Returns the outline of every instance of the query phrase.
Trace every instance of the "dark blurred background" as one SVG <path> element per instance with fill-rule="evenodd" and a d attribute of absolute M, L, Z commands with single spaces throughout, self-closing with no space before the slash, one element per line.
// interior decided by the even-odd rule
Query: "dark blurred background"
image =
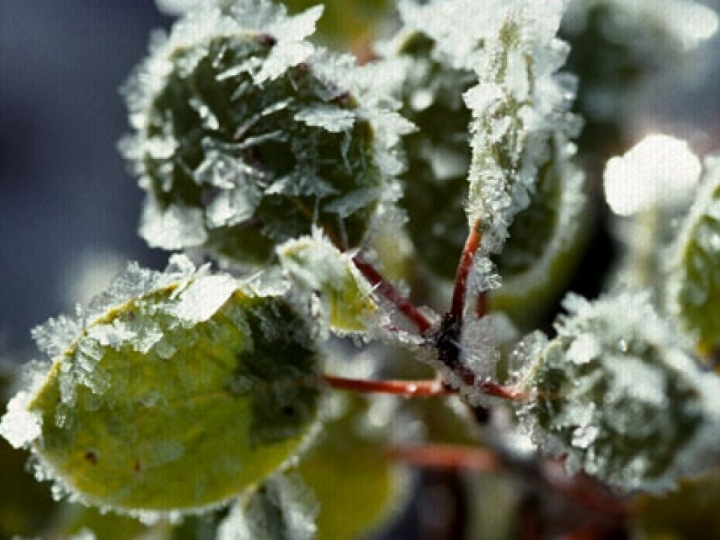
<path fill-rule="evenodd" d="M 65 0 L 61 2 L 42 0 L 1 0 L 0 5 L 0 353 L 23 354 L 30 343 L 29 328 L 73 306 L 69 298 L 79 279 L 105 281 L 106 275 L 124 267 L 124 259 L 138 260 L 149 266 L 164 267 L 165 255 L 150 252 L 136 233 L 142 196 L 116 149 L 118 139 L 128 130 L 126 108 L 118 90 L 136 63 L 145 56 L 150 30 L 170 23 L 158 13 L 152 0 Z M 82 275 L 81 268 L 89 261 L 100 262 L 97 275 Z"/>

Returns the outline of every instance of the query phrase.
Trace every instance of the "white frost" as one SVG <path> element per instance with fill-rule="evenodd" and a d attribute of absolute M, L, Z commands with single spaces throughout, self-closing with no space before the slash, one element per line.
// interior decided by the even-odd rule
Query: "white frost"
<path fill-rule="evenodd" d="M 321 127 L 331 132 L 342 132 L 351 129 L 354 123 L 356 114 L 355 111 L 347 109 L 340 109 L 334 106 L 314 104 L 296 113 L 295 120 L 302 122 L 309 126 L 314 126 Z"/>
<path fill-rule="evenodd" d="M 15 448 L 21 448 L 26 446 L 41 435 L 41 423 L 39 417 L 27 410 L 28 406 L 32 400 L 32 396 L 30 392 L 24 391 L 19 391 L 9 402 L 7 406 L 7 412 L 0 421 L 0 434 Z"/>
<path fill-rule="evenodd" d="M 207 239 L 207 234 L 205 227 L 202 209 L 186 206 L 174 205 L 164 210 L 152 199 L 148 198 L 145 203 L 141 219 L 140 234 L 148 243 L 152 247 L 157 247 L 167 250 L 175 250 L 187 247 L 202 245 Z"/>
<path fill-rule="evenodd" d="M 193 325 L 206 321 L 216 313 L 227 301 L 236 290 L 238 286 L 235 280 L 229 276 L 221 275 L 199 277 L 180 293 L 177 303 L 172 305 L 172 313 L 184 322 Z"/>
<path fill-rule="evenodd" d="M 695 192 L 702 169 L 700 161 L 685 141 L 664 134 L 655 134 L 645 138 L 621 157 L 614 157 L 607 162 L 604 174 L 604 188 L 607 201 L 612 210 L 619 215 L 632 215 L 655 205 L 666 206 L 683 206 Z"/>

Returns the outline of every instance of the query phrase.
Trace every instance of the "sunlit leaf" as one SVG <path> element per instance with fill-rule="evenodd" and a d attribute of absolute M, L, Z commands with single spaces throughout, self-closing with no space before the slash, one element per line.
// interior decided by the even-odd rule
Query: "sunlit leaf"
<path fill-rule="evenodd" d="M 130 512 L 188 510 L 221 503 L 275 471 L 305 443 L 317 412 L 320 389 L 317 378 L 317 356 L 309 328 L 281 297 L 266 296 L 224 275 L 210 275 L 205 268 L 197 272 L 185 263 L 185 272 L 154 273 L 133 268 L 117 281 L 103 306 L 94 306 L 95 317 L 82 319 L 82 329 L 53 360 L 46 376 L 37 375 L 34 387 L 18 393 L 0 427 L 13 444 L 30 445 L 39 462 L 42 477 L 53 479 L 74 498 L 93 505 Z M 141 289 L 143 283 L 147 290 L 118 302 L 123 295 Z M 45 335 L 46 344 L 54 341 Z"/>
<path fill-rule="evenodd" d="M 281 265 L 296 284 L 295 293 L 305 292 L 304 298 L 309 303 L 315 304 L 318 321 L 323 328 L 327 327 L 339 335 L 355 333 L 363 334 L 368 332 L 378 310 L 378 305 L 374 298 L 372 285 L 365 279 L 352 262 L 351 257 L 338 251 L 326 238 L 316 234 L 287 242 L 278 247 L 278 254 Z"/>

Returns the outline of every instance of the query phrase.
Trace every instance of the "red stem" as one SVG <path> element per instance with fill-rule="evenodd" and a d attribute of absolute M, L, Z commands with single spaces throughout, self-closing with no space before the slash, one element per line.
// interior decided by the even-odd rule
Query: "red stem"
<path fill-rule="evenodd" d="M 457 269 L 455 283 L 451 305 L 450 314 L 461 320 L 462 318 L 467 290 L 467 284 L 474 259 L 481 242 L 482 237 L 477 224 L 471 228 L 465 243 Z"/>
<path fill-rule="evenodd" d="M 475 257 L 480 247 L 482 236 L 479 221 L 470 230 L 463 249 L 457 270 L 450 312 L 450 315 L 456 317 L 458 321 L 462 321 L 468 286 L 468 281 Z M 487 312 L 487 291 L 482 291 L 478 297 L 476 307 L 476 313 L 478 318 L 482 318 Z"/>
<path fill-rule="evenodd" d="M 400 312 L 404 314 L 407 318 L 415 324 L 422 335 L 432 328 L 432 323 L 424 314 L 405 297 L 399 293 L 395 287 L 390 283 L 369 263 L 363 260 L 357 255 L 353 259 L 354 264 L 364 276 L 382 295 L 396 306 Z"/>
<path fill-rule="evenodd" d="M 457 470 L 457 469 L 470 470 L 481 472 L 497 472 L 503 468 L 503 464 L 500 458 L 493 452 L 485 449 L 445 444 L 422 444 L 424 445 L 395 447 L 388 449 L 388 454 L 391 459 L 404 462 L 414 466 L 450 469 Z"/>
<path fill-rule="evenodd" d="M 440 380 L 378 380 L 354 379 L 330 375 L 325 374 L 323 378 L 327 384 L 336 389 L 348 390 L 365 393 L 378 393 L 398 395 L 405 397 L 431 397 L 448 395 L 456 393 L 454 390 L 446 388 Z"/>
<path fill-rule="evenodd" d="M 516 389 L 510 386 L 505 386 L 495 382 L 487 380 L 475 384 L 486 394 L 511 401 L 524 401 L 529 397 L 527 393 Z"/>

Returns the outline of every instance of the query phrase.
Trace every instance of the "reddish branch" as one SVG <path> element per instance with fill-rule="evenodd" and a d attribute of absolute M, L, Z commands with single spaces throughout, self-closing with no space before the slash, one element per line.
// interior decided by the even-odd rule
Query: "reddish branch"
<path fill-rule="evenodd" d="M 469 277 L 471 272 L 476 255 L 480 247 L 482 236 L 478 222 L 471 229 L 467 238 L 457 269 L 451 306 L 449 314 L 459 320 L 462 320 L 463 313 L 467 295 Z M 477 300 L 476 313 L 479 318 L 483 317 L 487 311 L 487 292 L 481 292 Z"/>
<path fill-rule="evenodd" d="M 388 455 L 391 459 L 419 467 L 471 470 L 479 472 L 497 472 L 503 468 L 502 460 L 492 451 L 485 449 L 445 444 L 422 444 L 424 445 L 393 447 L 388 450 Z"/>
<path fill-rule="evenodd" d="M 448 395 L 456 392 L 447 388 L 438 380 L 378 380 L 356 379 L 335 376 L 326 374 L 322 378 L 333 388 L 338 389 L 355 391 L 365 393 L 378 393 L 398 395 L 405 397 L 431 397 Z"/>
<path fill-rule="evenodd" d="M 378 292 L 395 305 L 400 312 L 413 322 L 421 334 L 426 333 L 432 326 L 431 322 L 424 313 L 423 313 L 405 297 L 399 293 L 395 287 L 390 283 L 369 263 L 363 260 L 358 255 L 353 258 L 354 264 L 363 275 L 375 288 Z"/>

